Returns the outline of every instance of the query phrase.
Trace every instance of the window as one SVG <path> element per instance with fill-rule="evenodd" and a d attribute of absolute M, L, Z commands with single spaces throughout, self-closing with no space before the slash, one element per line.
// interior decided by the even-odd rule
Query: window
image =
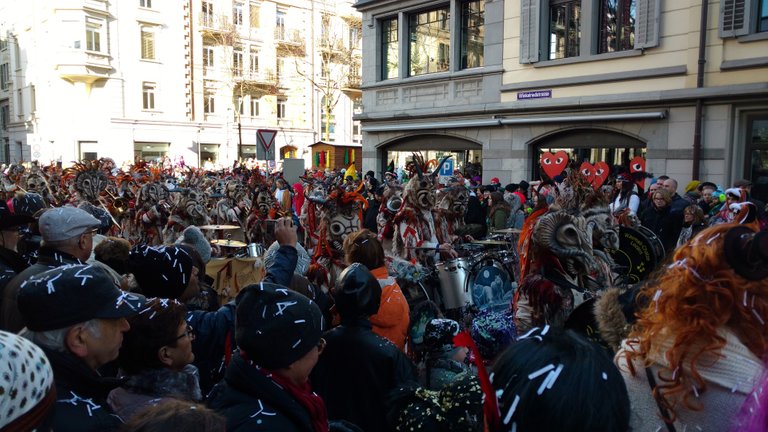
<path fill-rule="evenodd" d="M 0 38 L 0 51 L 4 51 L 7 50 L 8 46 L 8 40 L 4 38 Z"/>
<path fill-rule="evenodd" d="M 329 72 L 330 68 L 330 65 L 328 61 L 324 59 L 321 59 L 321 78 L 326 79 L 328 79 L 330 74 Z"/>
<path fill-rule="evenodd" d="M 243 24 L 243 4 L 239 3 L 234 3 L 233 8 L 233 24 L 237 26 L 242 26 Z"/>
<path fill-rule="evenodd" d="M 215 99 L 214 94 L 212 91 L 206 90 L 204 94 L 204 113 L 209 114 L 214 113 L 215 111 Z"/>
<path fill-rule="evenodd" d="M 768 0 L 722 0 L 720 3 L 720 14 L 719 33 L 722 38 L 741 36 L 759 32 L 764 32 L 768 31 Z"/>
<path fill-rule="evenodd" d="M 249 8 L 250 27 L 254 28 L 260 28 L 260 5 L 256 3 L 250 3 Z"/>
<path fill-rule="evenodd" d="M 381 21 L 381 77 L 383 80 L 396 78 L 399 76 L 398 69 L 398 23 L 397 18 Z"/>
<path fill-rule="evenodd" d="M 450 31 L 448 30 L 449 8 L 445 7 L 409 15 L 409 76 L 416 76 L 431 73 L 448 71 L 450 60 L 448 53 L 450 49 Z"/>
<path fill-rule="evenodd" d="M 209 45 L 203 45 L 202 57 L 203 59 L 203 66 L 207 68 L 214 68 L 214 48 Z"/>
<path fill-rule="evenodd" d="M 354 143 L 358 143 L 358 144 L 362 142 L 362 137 L 361 122 L 357 121 L 353 121 L 352 128 L 352 139 Z"/>
<path fill-rule="evenodd" d="M 86 50 L 91 51 L 101 52 L 101 37 L 103 22 L 103 20 L 98 19 L 90 17 L 86 17 Z"/>
<path fill-rule="evenodd" d="M 520 39 L 520 63 L 534 63 L 544 60 L 554 60 L 578 57 L 589 60 L 591 56 L 623 51 L 644 49 L 659 46 L 660 0 L 521 0 Z M 539 46 L 546 43 L 546 47 Z"/>
<path fill-rule="evenodd" d="M 202 1 L 202 19 L 203 25 L 208 26 L 212 26 L 214 23 L 214 19 L 213 6 L 210 2 Z"/>
<path fill-rule="evenodd" d="M 603 53 L 630 50 L 634 49 L 636 4 L 634 0 L 602 0 L 600 4 L 598 26 L 599 31 L 598 40 L 598 53 Z"/>
<path fill-rule="evenodd" d="M 243 53 L 242 48 L 238 47 L 233 50 L 232 72 L 233 76 L 241 76 L 243 69 Z"/>
<path fill-rule="evenodd" d="M 150 27 L 143 26 L 141 29 L 141 59 L 150 60 L 155 60 L 155 36 L 154 29 Z"/>
<path fill-rule="evenodd" d="M 461 4 L 461 44 L 460 48 L 461 68 L 463 69 L 483 66 L 484 62 L 484 1 L 469 1 Z"/>
<path fill-rule="evenodd" d="M 155 110 L 155 103 L 156 83 L 144 82 L 142 88 L 143 110 Z"/>
<path fill-rule="evenodd" d="M 0 64 L 0 89 L 5 90 L 9 89 L 10 83 L 10 68 L 8 63 Z"/>
<path fill-rule="evenodd" d="M 278 99 L 277 102 L 277 110 L 276 114 L 278 119 L 282 119 L 286 118 L 286 108 L 287 100 L 283 99 Z"/>
<path fill-rule="evenodd" d="M 286 30 L 285 26 L 286 20 L 286 12 L 282 10 L 278 10 L 276 14 L 275 33 L 275 38 L 278 40 L 286 40 Z"/>
<path fill-rule="evenodd" d="M 250 100 L 250 115 L 253 117 L 257 117 L 260 115 L 259 112 L 259 99 L 251 95 Z"/>
<path fill-rule="evenodd" d="M 360 28 L 353 26 L 352 25 L 349 29 L 349 49 L 355 49 L 359 47 L 360 43 Z"/>
<path fill-rule="evenodd" d="M 557 1 L 550 1 L 549 22 L 549 59 L 557 59 L 571 57 L 579 55 L 581 36 L 581 0 L 559 0 Z"/>
<path fill-rule="evenodd" d="M 16 93 L 17 93 L 17 116 L 21 119 L 23 119 L 24 115 L 23 93 L 22 89 L 18 89 Z"/>
<path fill-rule="evenodd" d="M 152 8 L 152 0 L 140 0 L 139 3 L 140 3 L 140 7 L 147 8 Z"/>
<path fill-rule="evenodd" d="M 0 104 L 0 128 L 3 130 L 7 130 L 9 125 L 10 119 L 10 114 L 9 103 L 7 99 Z"/>
<path fill-rule="evenodd" d="M 252 75 L 252 76 L 256 76 L 258 74 L 259 70 L 259 53 L 257 49 L 251 48 L 250 54 L 250 58 L 249 69 Z"/>
<path fill-rule="evenodd" d="M 8 164 L 10 164 L 11 161 L 10 156 L 10 141 L 8 137 L 6 137 L 5 139 L 4 137 L 3 150 L 3 163 Z"/>
<path fill-rule="evenodd" d="M 276 75 L 278 80 L 281 80 L 285 78 L 285 62 L 283 58 L 277 58 L 276 63 Z"/>
<path fill-rule="evenodd" d="M 244 98 L 241 96 L 236 98 L 237 111 L 240 115 L 240 116 L 244 115 L 245 111 L 245 107 Z"/>

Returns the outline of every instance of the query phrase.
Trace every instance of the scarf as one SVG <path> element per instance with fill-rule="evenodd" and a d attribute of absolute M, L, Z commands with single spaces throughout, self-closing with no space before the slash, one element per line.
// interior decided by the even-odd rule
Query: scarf
<path fill-rule="evenodd" d="M 312 425 L 315 432 L 329 432 L 329 424 L 327 410 L 324 402 L 322 398 L 312 391 L 309 382 L 306 382 L 302 385 L 296 385 L 280 375 L 267 370 L 263 368 L 259 370 L 281 387 L 307 410 L 311 418 Z"/>

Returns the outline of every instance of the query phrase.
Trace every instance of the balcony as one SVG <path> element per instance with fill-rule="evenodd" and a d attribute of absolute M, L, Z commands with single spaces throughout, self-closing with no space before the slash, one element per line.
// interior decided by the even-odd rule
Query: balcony
<path fill-rule="evenodd" d="M 274 33 L 274 37 L 277 47 L 278 54 L 286 54 L 291 56 L 302 57 L 305 55 L 305 41 L 300 30 L 290 29 L 286 29 L 283 27 L 276 27 Z"/>
<path fill-rule="evenodd" d="M 89 85 L 101 79 L 108 79 L 112 68 L 109 54 L 92 51 L 88 51 L 80 49 L 65 49 L 57 53 L 56 67 L 61 78 L 74 82 L 83 82 Z"/>
<path fill-rule="evenodd" d="M 230 45 L 234 42 L 235 34 L 235 26 L 230 21 L 229 16 L 224 16 L 209 14 L 202 14 L 199 19 L 200 32 L 204 38 L 212 39 L 220 44 L 225 44 Z"/>
<path fill-rule="evenodd" d="M 360 97 L 362 95 L 361 84 L 362 80 L 360 76 L 350 76 L 343 82 L 341 90 L 348 96 L 353 99 Z"/>
<path fill-rule="evenodd" d="M 270 70 L 262 70 L 258 71 L 244 71 L 239 75 L 235 75 L 236 85 L 235 91 L 240 94 L 248 94 L 254 96 L 261 96 L 269 94 L 273 95 L 278 93 L 278 79 L 274 72 Z"/>

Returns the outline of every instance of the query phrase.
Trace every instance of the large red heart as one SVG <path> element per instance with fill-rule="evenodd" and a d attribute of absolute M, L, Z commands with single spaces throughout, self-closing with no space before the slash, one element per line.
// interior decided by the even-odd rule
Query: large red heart
<path fill-rule="evenodd" d="M 597 190 L 604 184 L 610 173 L 609 165 L 605 162 L 602 161 L 595 164 L 594 167 L 595 171 L 594 176 L 592 183 L 594 189 Z"/>
<path fill-rule="evenodd" d="M 646 171 L 646 163 L 645 159 L 640 156 L 636 156 L 630 160 L 629 169 L 630 173 L 642 172 L 645 173 Z M 636 184 L 641 188 L 639 189 L 644 190 L 644 186 L 645 180 L 644 176 L 637 179 Z"/>
<path fill-rule="evenodd" d="M 581 164 L 581 165 L 579 169 L 580 173 L 585 177 L 590 184 L 592 184 L 594 180 L 595 171 L 595 167 L 590 163 L 586 161 Z"/>
<path fill-rule="evenodd" d="M 564 151 L 559 151 L 553 155 L 551 152 L 543 152 L 540 161 L 541 167 L 551 180 L 556 176 L 561 174 L 567 165 L 568 163 L 568 154 Z"/>

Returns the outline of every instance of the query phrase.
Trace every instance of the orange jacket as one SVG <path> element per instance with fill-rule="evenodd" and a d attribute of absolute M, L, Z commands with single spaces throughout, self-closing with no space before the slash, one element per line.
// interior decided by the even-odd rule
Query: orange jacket
<path fill-rule="evenodd" d="M 378 313 L 370 317 L 374 332 L 379 335 L 393 342 L 401 351 L 405 349 L 405 344 L 409 323 L 409 306 L 395 278 L 388 275 L 386 265 L 370 271 L 375 278 L 376 277 L 382 288 L 381 302 Z"/>

